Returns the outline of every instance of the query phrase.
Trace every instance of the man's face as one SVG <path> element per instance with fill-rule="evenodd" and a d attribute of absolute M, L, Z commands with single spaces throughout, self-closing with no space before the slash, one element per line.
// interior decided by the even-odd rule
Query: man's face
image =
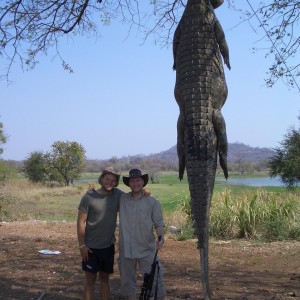
<path fill-rule="evenodd" d="M 117 177 L 115 175 L 108 173 L 109 174 L 105 174 L 101 179 L 101 184 L 102 188 L 108 192 L 110 192 L 112 191 L 115 186 L 116 188 L 117 182 Z"/>
<path fill-rule="evenodd" d="M 131 188 L 132 192 L 137 193 L 141 191 L 142 191 L 144 183 L 144 180 L 140 177 L 136 178 L 130 178 L 129 183 L 129 187 Z"/>

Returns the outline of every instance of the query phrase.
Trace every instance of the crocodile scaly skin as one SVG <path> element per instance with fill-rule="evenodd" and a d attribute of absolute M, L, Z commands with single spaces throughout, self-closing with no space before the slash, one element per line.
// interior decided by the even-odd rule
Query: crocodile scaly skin
<path fill-rule="evenodd" d="M 223 30 L 213 10 L 222 4 L 224 0 L 188 0 L 185 10 L 175 32 L 173 42 L 174 65 L 172 69 L 176 70 L 175 98 L 179 106 L 180 112 L 177 124 L 177 149 L 179 161 L 179 179 L 182 179 L 186 168 L 188 178 L 191 201 L 192 216 L 200 250 L 201 266 L 201 279 L 206 300 L 211 299 L 208 276 L 208 239 L 210 204 L 214 186 L 217 163 L 217 156 L 226 178 L 228 177 L 227 164 L 227 139 L 225 122 L 221 113 L 221 109 L 227 98 L 228 92 L 224 73 L 222 57 L 226 65 L 230 70 L 229 51 Z"/>

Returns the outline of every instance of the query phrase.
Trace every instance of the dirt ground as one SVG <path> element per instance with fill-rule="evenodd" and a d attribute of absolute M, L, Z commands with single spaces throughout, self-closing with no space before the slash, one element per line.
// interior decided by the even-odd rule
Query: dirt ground
<path fill-rule="evenodd" d="M 0 299 L 10 300 L 17 299 L 27 300 L 31 299 L 40 300 L 82 299 L 83 275 L 80 265 L 80 256 L 77 244 L 75 223 L 29 221 L 24 222 L 0 223 Z M 300 299 L 300 242 L 293 241 L 269 243 L 257 243 L 243 240 L 235 241 L 210 241 L 210 283 L 213 294 L 213 299 L 253 299 L 257 300 L 270 299 Z M 203 299 L 200 277 L 199 253 L 193 240 L 183 241 L 176 241 L 171 234 L 167 234 L 165 245 L 160 254 L 165 270 L 165 283 L 167 290 L 167 299 Z M 111 299 L 118 299 L 119 276 L 116 263 L 114 273 L 111 278 Z M 62 252 L 57 255 L 41 254 L 37 251 L 46 249 Z M 141 277 L 138 284 L 142 284 Z"/>

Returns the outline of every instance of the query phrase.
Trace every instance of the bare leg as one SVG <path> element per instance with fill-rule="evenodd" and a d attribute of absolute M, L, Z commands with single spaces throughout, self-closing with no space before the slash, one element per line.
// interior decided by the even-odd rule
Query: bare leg
<path fill-rule="evenodd" d="M 100 287 L 100 299 L 103 300 L 109 300 L 110 291 L 109 274 L 102 272 L 99 273 Z"/>
<path fill-rule="evenodd" d="M 85 272 L 85 276 L 84 291 L 84 295 L 83 300 L 93 300 L 94 298 L 94 288 L 97 276 L 97 273 Z"/>

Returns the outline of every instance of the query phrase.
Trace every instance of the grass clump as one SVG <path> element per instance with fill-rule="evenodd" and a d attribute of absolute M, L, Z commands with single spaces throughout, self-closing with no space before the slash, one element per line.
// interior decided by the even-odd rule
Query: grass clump
<path fill-rule="evenodd" d="M 211 212 L 210 234 L 217 238 L 238 238 L 261 239 L 269 241 L 287 239 L 300 239 L 300 235 L 296 235 L 300 230 L 300 205 L 297 194 L 268 192 L 263 189 L 258 189 L 255 191 L 248 190 L 240 194 L 233 195 L 229 190 L 214 194 Z"/>
<path fill-rule="evenodd" d="M 173 217 L 172 224 L 177 225 L 174 227 L 177 227 L 179 231 L 176 234 L 176 239 L 179 240 L 184 240 L 191 239 L 195 237 L 194 233 L 194 229 L 192 227 L 193 222 L 192 221 L 191 209 L 190 202 L 190 198 L 188 194 L 185 194 L 175 193 L 172 200 L 170 201 L 174 209 L 175 206 L 175 211 L 172 215 Z"/>
<path fill-rule="evenodd" d="M 239 192 L 234 192 L 230 189 L 225 189 L 214 194 L 212 201 L 210 220 L 210 236 L 219 239 L 227 239 L 242 238 L 268 241 L 287 240 L 289 239 L 300 240 L 300 210 L 299 195 L 296 193 L 282 193 L 270 192 L 263 189 L 246 189 Z M 178 222 L 180 214 L 186 216 L 181 218 L 179 225 L 182 230 L 177 235 L 177 239 L 194 238 L 194 232 L 192 225 L 190 203 L 188 194 L 183 195 L 177 194 L 174 202 L 176 206 L 174 217 Z"/>

